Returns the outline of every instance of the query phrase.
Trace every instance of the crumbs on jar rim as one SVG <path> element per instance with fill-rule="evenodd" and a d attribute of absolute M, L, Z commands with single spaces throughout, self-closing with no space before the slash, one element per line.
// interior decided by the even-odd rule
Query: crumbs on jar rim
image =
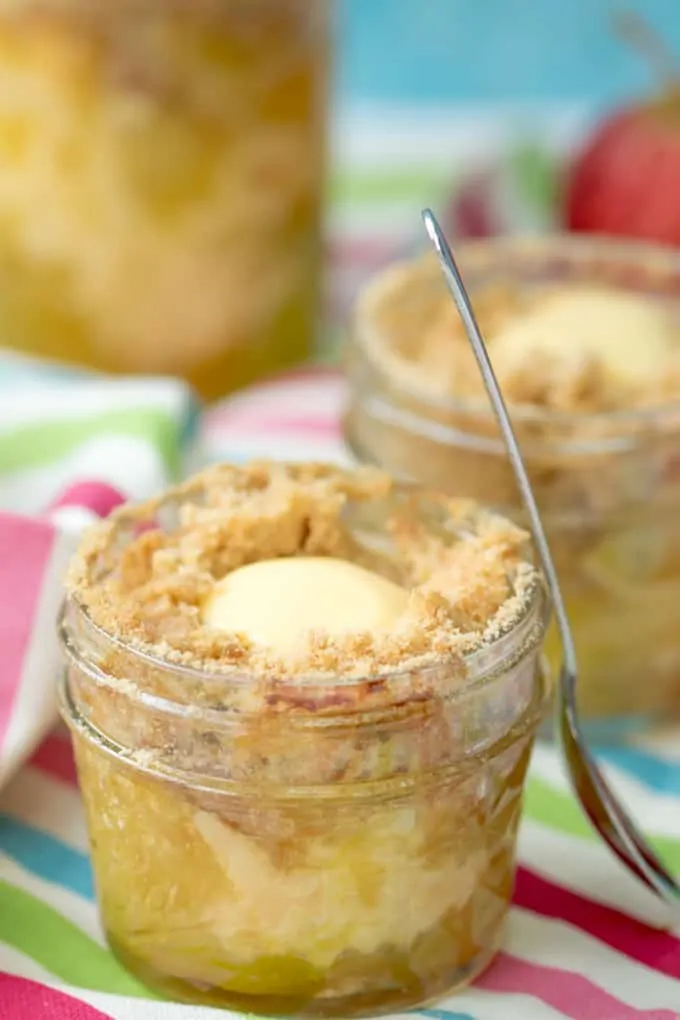
<path fill-rule="evenodd" d="M 533 288 L 499 280 L 480 287 L 473 295 L 476 314 L 505 398 L 512 405 L 578 415 L 662 406 L 680 394 L 680 328 L 666 306 L 641 294 L 594 282 L 545 284 Z M 454 398 L 475 403 L 488 403 L 480 373 L 458 312 L 443 283 L 436 260 L 430 256 L 393 266 L 375 279 L 361 297 L 358 308 L 362 346 L 369 357 L 393 382 L 437 399 Z"/>
<path fill-rule="evenodd" d="M 94 624 L 113 637 L 158 659 L 211 672 L 299 676 L 367 677 L 459 660 L 495 640 L 521 618 L 536 589 L 538 573 L 526 560 L 527 534 L 503 517 L 479 509 L 474 503 L 399 486 L 383 472 L 366 468 L 347 471 L 330 465 L 257 462 L 242 466 L 215 465 L 155 500 L 122 507 L 87 531 L 69 571 L 66 587 Z M 231 571 L 260 560 L 299 556 L 329 556 L 344 559 L 383 575 L 409 590 L 405 609 L 383 635 L 360 630 L 334 635 L 319 631 L 302 631 L 299 642 L 283 653 L 250 640 L 244 635 L 212 628 L 202 621 L 201 608 L 217 582 Z M 363 537 L 371 529 L 384 540 L 373 545 Z"/>

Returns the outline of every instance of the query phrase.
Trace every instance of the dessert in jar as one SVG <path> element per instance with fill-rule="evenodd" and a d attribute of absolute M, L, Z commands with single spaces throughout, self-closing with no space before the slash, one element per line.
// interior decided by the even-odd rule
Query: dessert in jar
<path fill-rule="evenodd" d="M 476 976 L 493 958 L 512 891 L 517 827 L 529 753 L 545 700 L 538 658 L 547 615 L 542 583 L 525 556 L 526 534 L 510 522 L 464 501 L 433 495 L 372 470 L 266 463 L 212 468 L 153 502 L 120 509 L 86 536 L 72 566 L 60 627 L 67 663 L 61 691 L 62 711 L 72 731 L 89 828 L 101 916 L 111 945 L 130 970 L 157 991 L 176 999 L 264 1013 L 307 1016 L 358 1015 L 397 1010 L 440 996 Z"/>
<path fill-rule="evenodd" d="M 461 246 L 458 256 L 519 440 L 557 564 L 575 638 L 580 665 L 579 702 L 593 734 L 604 738 L 680 710 L 680 258 L 669 250 L 555 236 L 542 239 L 503 239 Z M 367 287 L 358 305 L 349 358 L 350 395 L 345 424 L 346 438 L 358 456 L 395 473 L 455 493 L 464 492 L 522 521 L 521 506 L 505 450 L 468 341 L 435 261 L 428 257 L 389 269 Z M 549 634 L 548 651 L 555 667 L 559 660 L 558 641 Z"/>
<path fill-rule="evenodd" d="M 107 372 L 179 374 L 210 398 L 311 353 L 317 306 L 325 78 L 328 61 L 326 0 L 0 0 L 0 306 L 4 344 L 26 353 L 78 363 Z"/>

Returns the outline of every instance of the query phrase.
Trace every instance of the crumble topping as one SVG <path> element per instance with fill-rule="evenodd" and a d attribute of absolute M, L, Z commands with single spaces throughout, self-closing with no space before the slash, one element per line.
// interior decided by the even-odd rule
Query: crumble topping
<path fill-rule="evenodd" d="M 590 284 L 547 285 L 531 291 L 496 282 L 472 293 L 476 315 L 507 403 L 581 415 L 661 405 L 680 393 L 680 327 L 657 302 L 613 287 Z M 396 266 L 365 293 L 361 311 L 362 322 L 367 322 L 366 343 L 372 357 L 395 380 L 440 398 L 452 397 L 487 402 L 479 370 L 455 306 L 431 257 L 414 264 Z"/>
<path fill-rule="evenodd" d="M 370 469 L 347 471 L 326 465 L 259 462 L 244 466 L 216 465 L 158 499 L 120 509 L 87 532 L 70 570 L 67 589 L 98 626 L 115 638 L 158 658 L 217 673 L 235 671 L 265 675 L 366 676 L 459 660 L 505 632 L 520 617 L 536 586 L 537 572 L 525 561 L 527 534 L 501 516 L 481 511 L 471 502 L 399 487 L 384 473 Z M 301 555 L 343 558 L 385 576 L 410 590 L 406 609 L 383 635 L 359 631 L 333 636 L 321 631 L 302 631 L 299 642 L 284 651 L 254 643 L 244 635 L 212 628 L 202 621 L 201 606 L 218 581 L 231 571 L 258 560 Z"/>

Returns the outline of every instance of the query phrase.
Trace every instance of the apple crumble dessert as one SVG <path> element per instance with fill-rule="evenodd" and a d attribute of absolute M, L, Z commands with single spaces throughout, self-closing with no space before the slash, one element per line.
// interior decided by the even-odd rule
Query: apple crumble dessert
<path fill-rule="evenodd" d="M 67 663 L 61 710 L 72 730 L 87 813 L 101 913 L 111 945 L 128 967 L 150 986 L 174 998 L 264 1013 L 347 1016 L 404 1009 L 449 991 L 475 976 L 493 957 L 512 890 L 517 825 L 531 744 L 546 701 L 538 660 L 547 615 L 542 583 L 526 556 L 526 535 L 518 526 L 465 500 L 434 495 L 369 468 L 350 471 L 319 465 L 258 464 L 214 467 L 152 502 L 122 508 L 88 532 L 73 563 L 60 627 Z"/>

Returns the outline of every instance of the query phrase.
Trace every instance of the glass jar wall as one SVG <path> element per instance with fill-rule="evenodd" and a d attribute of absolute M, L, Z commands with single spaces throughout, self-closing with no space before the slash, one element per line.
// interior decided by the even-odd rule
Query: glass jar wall
<path fill-rule="evenodd" d="M 558 568 L 580 659 L 579 702 L 594 737 L 605 739 L 680 712 L 680 402 L 671 393 L 665 403 L 614 411 L 567 412 L 539 406 L 509 407 Z M 507 454 L 489 405 L 429 389 L 409 366 L 397 372 L 388 352 L 403 341 L 416 351 L 445 290 L 437 263 L 427 258 L 387 270 L 369 286 L 358 307 L 349 354 L 350 395 L 345 422 L 345 435 L 356 456 L 396 474 L 451 493 L 471 496 L 525 521 Z M 631 244 L 557 237 L 540 239 L 501 239 L 462 246 L 458 254 L 473 301 L 486 293 L 533 295 L 575 285 L 612 287 L 648 300 L 653 308 L 664 309 L 680 335 L 680 261 L 674 252 Z M 556 668 L 561 654 L 556 635 L 549 634 L 548 651 Z"/>
<path fill-rule="evenodd" d="M 429 667 L 396 668 L 380 675 L 266 675 L 201 670 L 149 654 L 101 629 L 73 594 L 67 599 L 60 626 L 67 664 L 62 690 L 62 712 L 72 731 L 89 828 L 100 911 L 110 944 L 127 967 L 153 988 L 170 997 L 271 1015 L 348 1016 L 397 1011 L 429 1000 L 468 982 L 490 962 L 498 946 L 514 883 L 516 841 L 524 782 L 533 738 L 546 706 L 538 658 L 548 610 L 539 578 L 537 574 L 486 643 L 465 658 L 443 656 Z M 87 559 L 92 586 L 118 568 L 127 548 L 154 526 L 171 531 L 196 510 L 185 496 L 181 505 L 168 498 L 142 518 L 119 512 L 104 551 Z M 389 547 L 389 522 L 404 496 L 398 489 L 394 499 L 346 504 L 343 521 L 355 521 L 353 533 L 369 549 Z M 472 516 L 457 522 L 423 499 L 415 511 L 438 542 L 468 542 L 476 528 Z"/>

